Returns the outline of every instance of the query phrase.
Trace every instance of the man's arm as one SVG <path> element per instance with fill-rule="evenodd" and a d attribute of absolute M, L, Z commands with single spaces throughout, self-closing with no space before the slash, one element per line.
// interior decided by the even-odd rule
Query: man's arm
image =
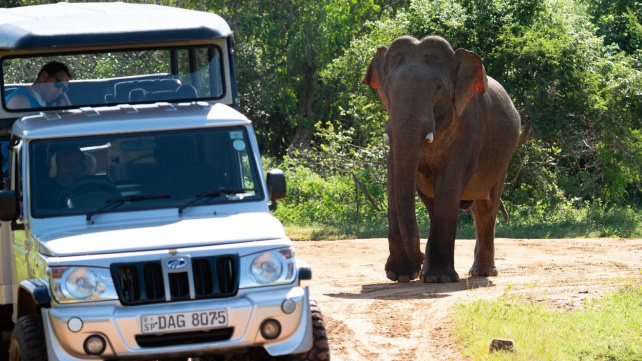
<path fill-rule="evenodd" d="M 29 98 L 23 95 L 19 94 L 18 94 L 14 96 L 7 102 L 7 108 L 12 109 L 26 109 L 31 108 L 31 106 Z"/>

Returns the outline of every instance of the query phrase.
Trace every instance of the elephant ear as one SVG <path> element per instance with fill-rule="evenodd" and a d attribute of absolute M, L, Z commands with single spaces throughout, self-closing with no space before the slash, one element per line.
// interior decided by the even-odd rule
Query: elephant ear
<path fill-rule="evenodd" d="M 379 47 L 376 54 L 371 61 L 368 67 L 362 83 L 367 85 L 376 90 L 386 109 L 388 112 L 390 103 L 387 94 L 387 90 L 385 66 L 384 60 L 387 49 L 386 47 Z"/>
<path fill-rule="evenodd" d="M 480 57 L 476 53 L 463 49 L 456 50 L 456 56 L 459 62 L 459 68 L 457 73 L 457 77 L 455 89 L 455 108 L 458 116 L 462 115 L 467 105 L 476 93 L 483 94 L 488 86 L 486 73 Z"/>

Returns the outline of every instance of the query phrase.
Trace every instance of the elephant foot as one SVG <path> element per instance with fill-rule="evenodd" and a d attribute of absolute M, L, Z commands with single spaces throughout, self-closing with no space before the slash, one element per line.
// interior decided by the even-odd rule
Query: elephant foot
<path fill-rule="evenodd" d="M 427 270 L 423 271 L 422 276 L 422 281 L 425 283 L 442 283 L 459 282 L 459 276 L 453 268 L 448 270 Z"/>
<path fill-rule="evenodd" d="M 420 270 L 419 265 L 411 262 L 407 264 L 399 265 L 394 264 L 391 262 L 389 260 L 385 267 L 386 273 L 387 278 L 393 281 L 397 281 L 402 283 L 406 283 L 418 278 Z"/>
<path fill-rule="evenodd" d="M 498 275 L 498 272 L 495 266 L 482 266 L 474 264 L 473 265 L 469 271 L 469 276 L 474 277 L 494 277 Z"/>
<path fill-rule="evenodd" d="M 459 276 L 453 267 L 445 265 L 441 266 L 431 265 L 426 258 L 422 266 L 421 273 L 421 278 L 424 283 L 444 283 L 459 282 Z"/>
<path fill-rule="evenodd" d="M 424 266 L 421 271 L 421 280 L 425 283 L 440 283 L 459 282 L 459 276 L 454 268 L 448 269 L 431 269 L 424 264 Z"/>

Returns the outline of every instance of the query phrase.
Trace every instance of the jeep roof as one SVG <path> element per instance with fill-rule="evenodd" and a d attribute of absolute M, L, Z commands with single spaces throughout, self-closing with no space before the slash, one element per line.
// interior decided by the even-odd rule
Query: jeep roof
<path fill-rule="evenodd" d="M 226 21 L 216 14 L 156 5 L 121 3 L 58 3 L 0 10 L 0 138 L 6 138 L 13 122 L 22 116 L 44 112 L 66 111 L 83 107 L 98 107 L 140 103 L 202 101 L 226 104 L 238 109 L 234 72 L 232 31 Z M 52 60 L 60 61 L 68 65 L 73 76 L 67 87 L 70 105 L 60 105 L 55 102 L 43 104 L 41 108 L 14 109 L 7 106 L 6 97 L 18 88 L 31 86 L 42 66 Z"/>
<path fill-rule="evenodd" d="M 62 3 L 4 9 L 0 9 L 0 51 L 16 51 L 42 49 L 46 50 L 85 47 L 97 48 L 105 46 L 131 45 L 151 43 L 204 40 L 229 36 L 233 33 L 227 23 L 219 16 L 215 14 L 154 5 L 119 3 Z"/>

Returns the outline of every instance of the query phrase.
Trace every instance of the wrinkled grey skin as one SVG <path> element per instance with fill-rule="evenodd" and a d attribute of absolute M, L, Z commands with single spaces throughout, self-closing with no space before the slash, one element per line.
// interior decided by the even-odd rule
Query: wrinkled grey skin
<path fill-rule="evenodd" d="M 389 48 L 380 47 L 372 60 L 363 81 L 377 91 L 390 116 L 385 130 L 390 143 L 388 162 L 388 234 L 390 254 L 385 267 L 387 277 L 393 281 L 406 282 L 419 277 L 425 282 L 457 282 L 459 278 L 454 266 L 454 250 L 459 208 L 470 209 L 474 217 L 477 236 L 474 261 L 468 273 L 472 276 L 494 276 L 498 274 L 494 261 L 495 222 L 509 162 L 517 145 L 520 131 L 520 118 L 509 96 L 498 82 L 487 76 L 479 55 L 463 49 L 454 50 L 444 38 L 432 36 L 419 40 L 405 35 L 393 41 Z M 421 253 L 415 209 L 415 191 L 419 196 L 429 212 L 430 228 L 425 254 Z"/>

